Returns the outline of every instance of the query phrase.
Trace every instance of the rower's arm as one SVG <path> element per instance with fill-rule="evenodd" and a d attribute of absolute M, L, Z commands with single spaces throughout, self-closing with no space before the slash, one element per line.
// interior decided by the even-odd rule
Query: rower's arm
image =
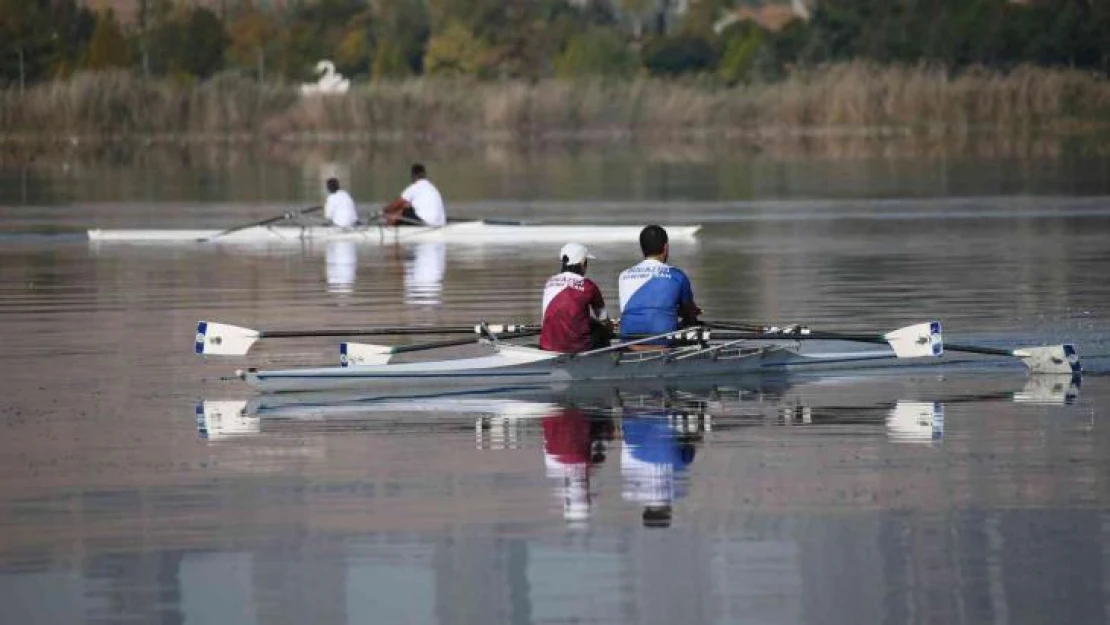
<path fill-rule="evenodd" d="M 698 323 L 698 317 L 702 312 L 695 302 L 692 291 L 692 287 L 688 278 L 683 272 L 681 281 L 680 294 L 680 304 L 678 309 L 678 313 L 683 326 L 693 325 Z"/>
<path fill-rule="evenodd" d="M 703 311 L 692 300 L 680 306 L 678 313 L 683 326 L 696 325 L 698 322 L 698 318 Z"/>
<path fill-rule="evenodd" d="M 400 212 L 410 205 L 409 201 L 402 197 L 398 197 L 389 204 L 383 209 L 383 212 L 390 213 Z"/>

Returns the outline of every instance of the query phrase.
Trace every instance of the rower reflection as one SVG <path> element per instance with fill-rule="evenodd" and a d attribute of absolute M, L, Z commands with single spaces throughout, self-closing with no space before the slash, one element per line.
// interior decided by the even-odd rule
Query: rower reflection
<path fill-rule="evenodd" d="M 326 250 L 326 273 L 329 293 L 346 294 L 353 292 L 356 279 L 357 267 L 357 243 L 353 241 L 333 241 L 328 242 Z"/>
<path fill-rule="evenodd" d="M 421 242 L 412 247 L 412 256 L 405 261 L 405 303 L 411 305 L 421 305 L 436 306 L 441 303 L 442 284 L 444 279 L 446 259 L 446 244 L 442 242 Z"/>
<path fill-rule="evenodd" d="M 544 460 L 548 477 L 559 481 L 558 493 L 563 503 L 563 515 L 565 520 L 574 523 L 586 521 L 591 513 L 592 496 L 590 486 L 591 471 L 606 460 L 606 442 L 612 440 L 613 434 L 612 418 L 606 417 L 591 417 L 578 408 L 564 408 L 543 418 Z"/>
<path fill-rule="evenodd" d="M 674 501 L 685 494 L 685 469 L 693 462 L 696 452 L 694 441 L 700 438 L 699 429 L 684 427 L 688 421 L 684 414 L 667 411 L 632 411 L 626 410 L 621 423 L 624 444 L 622 448 L 621 468 L 624 484 L 622 491 L 623 499 L 643 505 L 642 518 L 645 527 L 670 527 Z"/>

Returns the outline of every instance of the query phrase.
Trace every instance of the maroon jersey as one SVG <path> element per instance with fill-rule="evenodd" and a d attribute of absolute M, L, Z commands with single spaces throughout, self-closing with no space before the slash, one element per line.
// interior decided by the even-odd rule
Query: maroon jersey
<path fill-rule="evenodd" d="M 588 350 L 590 346 L 590 319 L 606 319 L 606 313 L 604 300 L 600 290 L 593 281 L 572 272 L 564 272 L 551 277 L 547 282 L 544 290 L 540 344 L 541 349 L 566 353 L 575 353 Z"/>

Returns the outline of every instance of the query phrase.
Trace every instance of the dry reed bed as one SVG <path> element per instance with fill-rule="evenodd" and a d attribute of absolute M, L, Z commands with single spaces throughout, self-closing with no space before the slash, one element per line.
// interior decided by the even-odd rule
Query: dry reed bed
<path fill-rule="evenodd" d="M 124 71 L 87 74 L 31 88 L 21 95 L 17 90 L 0 91 L 0 135 L 7 140 L 71 140 L 75 138 L 125 139 L 146 137 L 243 138 L 338 140 L 399 140 L 403 139 L 471 141 L 549 138 L 714 136 L 789 134 L 961 134 L 973 129 L 1025 131 L 1110 124 L 1110 81 L 1087 73 L 1025 67 L 1006 73 L 976 69 L 953 75 L 934 67 L 887 67 L 852 63 L 795 71 L 781 82 L 728 88 L 691 81 L 602 81 L 482 82 L 460 79 L 420 79 L 358 86 L 346 95 L 302 98 L 293 86 L 263 85 L 229 75 L 200 83 L 143 80 Z"/>

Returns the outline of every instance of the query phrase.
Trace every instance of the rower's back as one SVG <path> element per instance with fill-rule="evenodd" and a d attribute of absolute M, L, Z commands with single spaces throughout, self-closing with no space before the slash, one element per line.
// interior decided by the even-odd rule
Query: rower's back
<path fill-rule="evenodd" d="M 587 258 L 591 258 L 585 246 L 573 243 L 565 245 L 560 252 L 562 271 L 547 280 L 543 295 L 540 349 L 565 353 L 578 353 L 607 344 L 609 336 L 604 331 L 606 326 L 602 323 L 607 317 L 603 296 L 597 284 L 585 277 Z"/>
<path fill-rule="evenodd" d="M 358 219 L 354 200 L 348 192 L 340 188 L 339 181 L 335 178 L 329 178 L 326 183 L 326 187 L 329 193 L 325 205 L 325 216 L 334 225 L 341 228 L 349 228 L 355 225 Z"/>
<path fill-rule="evenodd" d="M 666 263 L 670 251 L 666 231 L 662 228 L 654 225 L 645 227 L 640 236 L 640 245 L 646 259 L 622 272 L 619 277 L 618 286 L 621 311 L 621 337 L 626 338 L 661 334 L 679 329 L 680 316 L 685 321 L 692 321 L 696 316 L 691 282 L 683 271 Z"/>
<path fill-rule="evenodd" d="M 412 165 L 412 174 L 413 182 L 401 192 L 401 197 L 410 204 L 415 214 L 425 225 L 434 226 L 446 226 L 446 213 L 442 196 L 438 190 L 427 178 L 426 169 L 420 163 Z"/>

